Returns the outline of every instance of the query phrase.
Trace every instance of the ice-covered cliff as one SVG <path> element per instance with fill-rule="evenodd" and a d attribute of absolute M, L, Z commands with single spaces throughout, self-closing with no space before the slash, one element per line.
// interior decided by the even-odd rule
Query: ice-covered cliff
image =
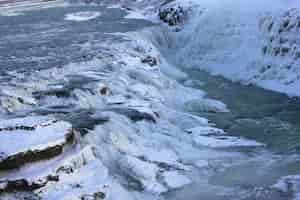
<path fill-rule="evenodd" d="M 172 25 L 174 21 L 179 21 L 176 13 L 185 13 L 184 17 L 185 21 L 181 23 L 180 27 L 185 26 L 180 32 L 164 31 L 164 40 L 168 41 L 168 47 L 174 56 L 173 57 L 177 64 L 184 68 L 194 68 L 206 70 L 214 74 L 222 75 L 231 80 L 249 84 L 255 84 L 265 88 L 285 93 L 289 95 L 296 96 L 300 95 L 300 89 L 299 38 L 300 3 L 296 1 L 252 1 L 250 2 L 225 0 L 227 1 L 175 1 L 162 7 L 159 14 L 162 20 Z M 186 6 L 189 2 L 190 6 Z"/>

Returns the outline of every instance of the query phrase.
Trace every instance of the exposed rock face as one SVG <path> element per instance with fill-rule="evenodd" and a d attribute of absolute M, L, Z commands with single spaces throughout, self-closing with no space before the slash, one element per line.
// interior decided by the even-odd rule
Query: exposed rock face
<path fill-rule="evenodd" d="M 156 58 L 150 56 L 146 56 L 148 57 L 142 59 L 142 63 L 146 63 L 150 65 L 150 66 L 154 66 L 158 65 L 158 62 Z"/>
<path fill-rule="evenodd" d="M 159 14 L 158 14 L 160 19 L 164 22 L 171 26 L 179 25 L 179 24 L 183 22 L 185 17 L 187 17 L 187 12 L 184 8 L 179 5 L 175 7 L 171 6 L 167 6 L 163 7 L 159 10 Z"/>

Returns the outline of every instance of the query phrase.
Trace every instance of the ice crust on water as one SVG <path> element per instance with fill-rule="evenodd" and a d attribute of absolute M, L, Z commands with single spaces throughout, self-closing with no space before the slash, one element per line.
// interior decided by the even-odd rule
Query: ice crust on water
<path fill-rule="evenodd" d="M 91 20 L 96 18 L 100 16 L 101 14 L 100 12 L 86 11 L 82 11 L 84 12 L 79 12 L 66 14 L 65 19 L 65 20 L 72 21 L 78 21 L 78 22 Z"/>
<path fill-rule="evenodd" d="M 169 171 L 171 172 L 166 172 L 162 175 L 167 186 L 173 189 L 179 188 L 191 183 L 191 180 L 185 176 L 184 176 L 180 174 L 176 171 Z"/>

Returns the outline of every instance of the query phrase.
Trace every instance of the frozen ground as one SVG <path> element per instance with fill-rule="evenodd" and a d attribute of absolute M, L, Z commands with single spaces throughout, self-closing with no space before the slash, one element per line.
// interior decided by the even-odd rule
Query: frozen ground
<path fill-rule="evenodd" d="M 284 145 L 283 149 L 287 154 L 275 153 L 269 140 L 259 137 L 262 126 L 282 134 L 295 128 L 297 134 L 297 113 L 292 112 L 288 107 L 298 105 L 289 98 L 258 90 L 256 98 L 247 98 L 242 93 L 239 97 L 236 93 L 249 88 L 229 84 L 222 79 L 223 83 L 206 91 L 196 86 L 211 85 L 208 81 L 216 82 L 220 81 L 205 74 L 206 79 L 194 77 L 198 74 L 179 68 L 170 53 L 183 50 L 170 47 L 181 47 L 181 43 L 177 43 L 177 37 L 186 32 L 183 18 L 189 16 L 182 10 L 162 17 L 168 24 L 172 24 L 175 28 L 170 28 L 143 20 L 141 15 L 151 16 L 161 5 L 149 1 L 129 2 L 125 1 L 108 7 L 96 5 L 71 4 L 38 10 L 28 10 L 21 16 L 0 17 L 0 27 L 4 31 L 0 33 L 1 53 L 1 65 L 0 113 L 4 134 L 0 136 L 10 138 L 24 134 L 29 142 L 14 141 L 15 145 L 2 151 L 23 152 L 47 141 L 59 139 L 71 126 L 74 131 L 73 141 L 57 154 L 41 159 L 23 163 L 19 168 L 0 170 L 0 198 L 5 199 L 80 199 L 123 199 L 156 199 L 189 200 L 210 199 L 250 200 L 254 198 L 262 200 L 285 200 L 296 197 L 298 191 L 298 178 L 291 175 L 300 174 L 297 146 Z M 279 100 L 283 110 L 274 113 L 274 107 L 265 107 L 275 96 Z M 256 129 L 251 129 L 252 136 L 239 129 L 238 124 L 260 127 Z M 239 105 L 227 106 L 218 99 L 227 100 L 235 97 Z M 218 123 L 220 118 L 227 120 L 227 116 L 236 123 L 222 126 Z M 266 110 L 289 119 L 285 121 L 279 117 L 271 120 Z M 260 109 L 250 109 L 257 105 L 253 99 L 260 99 L 264 106 Z M 138 15 L 131 14 L 143 7 L 146 8 Z M 187 0 L 183 6 L 193 13 Z M 34 129 L 30 131 L 20 131 L 18 127 Z M 282 142 L 282 137 L 275 135 L 276 141 Z M 297 189 L 285 189 L 287 185 L 292 185 Z M 227 94 L 227 88 L 233 88 L 233 93 Z M 69 16 L 75 20 L 64 20 Z M 273 134 L 266 131 L 263 136 Z M 291 140 L 298 139 L 291 134 Z M 210 95 L 214 92 L 222 96 Z M 47 166 L 44 171 L 40 166 Z M 186 56 L 184 63 L 190 58 Z M 283 143 L 291 142 L 283 139 Z M 19 33 L 19 27 L 24 28 Z M 287 146 L 292 147 L 288 152 Z M 11 193 L 14 189 L 19 192 Z"/>

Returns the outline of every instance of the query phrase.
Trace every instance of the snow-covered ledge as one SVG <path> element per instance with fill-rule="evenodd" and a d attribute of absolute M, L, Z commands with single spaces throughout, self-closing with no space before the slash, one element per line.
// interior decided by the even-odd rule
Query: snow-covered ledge
<path fill-rule="evenodd" d="M 61 154 L 65 145 L 73 140 L 74 135 L 73 134 L 72 125 L 66 122 L 56 120 L 49 117 L 44 117 L 37 116 L 33 117 L 29 117 L 0 121 L 0 170 L 5 170 L 19 167 L 26 163 L 50 158 Z"/>

